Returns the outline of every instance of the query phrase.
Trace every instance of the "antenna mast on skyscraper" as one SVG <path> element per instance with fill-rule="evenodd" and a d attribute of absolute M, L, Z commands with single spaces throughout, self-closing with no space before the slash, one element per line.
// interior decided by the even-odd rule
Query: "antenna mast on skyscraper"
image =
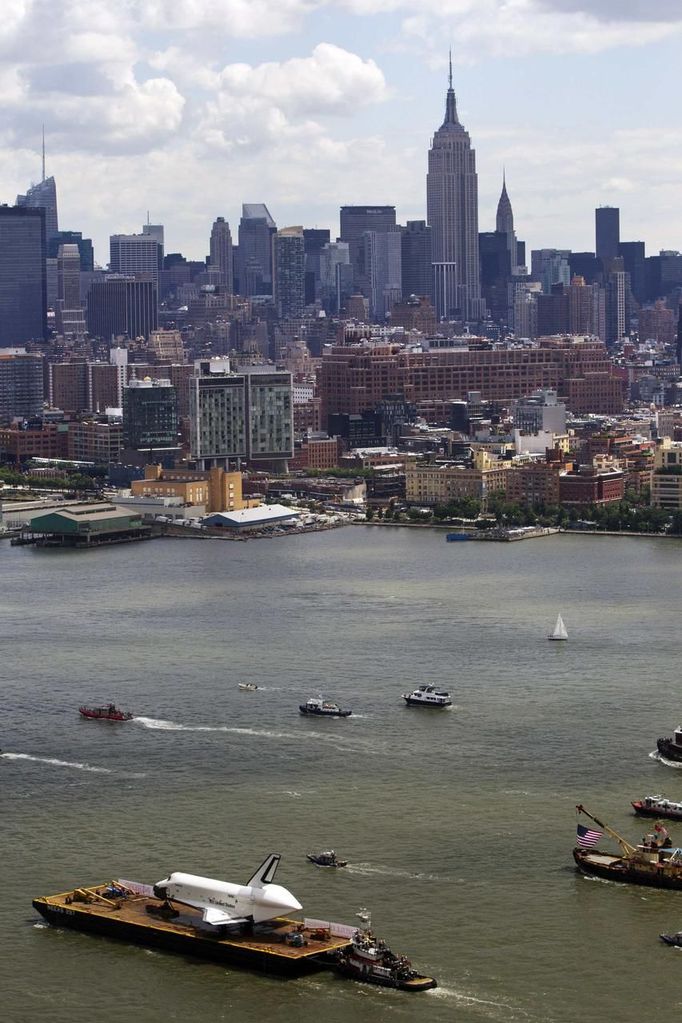
<path fill-rule="evenodd" d="M 452 63 L 452 51 L 450 46 L 449 51 L 449 87 L 451 90 L 453 86 Z"/>
<path fill-rule="evenodd" d="M 45 134 L 44 123 L 42 126 L 42 182 L 44 182 L 46 178 L 45 167 Z"/>

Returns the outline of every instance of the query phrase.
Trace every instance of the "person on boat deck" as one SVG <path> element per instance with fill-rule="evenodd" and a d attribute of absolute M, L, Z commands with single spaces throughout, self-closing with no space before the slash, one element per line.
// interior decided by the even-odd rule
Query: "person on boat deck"
<path fill-rule="evenodd" d="M 668 831 L 661 822 L 657 822 L 654 826 L 654 834 L 655 842 L 658 848 L 669 848 L 672 844 Z"/>

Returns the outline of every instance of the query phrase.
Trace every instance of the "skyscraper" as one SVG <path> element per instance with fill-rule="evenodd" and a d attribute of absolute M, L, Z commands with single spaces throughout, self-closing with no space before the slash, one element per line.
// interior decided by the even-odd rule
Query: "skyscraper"
<path fill-rule="evenodd" d="M 349 246 L 347 242 L 330 242 L 322 248 L 320 255 L 320 295 L 323 306 L 328 313 L 338 313 L 341 309 L 346 298 L 352 293 L 353 277 L 350 263 Z"/>
<path fill-rule="evenodd" d="M 157 233 L 148 231 L 141 234 L 124 235 L 120 234 L 110 236 L 110 269 L 112 273 L 121 274 L 147 275 L 154 283 L 156 289 L 158 290 L 160 272 L 163 264 L 163 246 Z M 156 228 L 156 225 L 143 225 L 147 228 Z"/>
<path fill-rule="evenodd" d="M 401 299 L 401 234 L 398 229 L 386 232 L 368 231 L 363 234 L 365 271 L 367 279 L 367 294 L 370 304 L 370 314 L 373 320 L 383 321 L 394 303 Z"/>
<path fill-rule="evenodd" d="M 629 273 L 632 294 L 638 303 L 643 303 L 646 293 L 645 268 L 646 264 L 645 245 L 644 241 L 632 241 L 630 242 L 620 242 L 618 246 L 618 254 L 623 260 L 624 270 Z"/>
<path fill-rule="evenodd" d="M 232 294 L 234 285 L 233 249 L 231 233 L 229 224 L 224 217 L 218 216 L 213 224 L 210 237 L 210 265 L 218 271 L 221 286 L 226 293 Z"/>
<path fill-rule="evenodd" d="M 81 258 L 77 244 L 63 244 L 59 246 L 57 261 L 57 303 L 56 316 L 57 328 L 62 335 L 82 336 L 85 332 L 85 322 L 83 309 L 81 303 Z"/>
<path fill-rule="evenodd" d="M 603 261 L 612 259 L 618 256 L 619 238 L 619 208 L 607 206 L 595 208 L 595 226 L 596 256 Z"/>
<path fill-rule="evenodd" d="M 339 241 L 347 242 L 349 246 L 350 262 L 353 268 L 354 285 L 363 295 L 368 296 L 367 270 L 364 263 L 365 248 L 363 236 L 366 231 L 384 232 L 396 230 L 396 214 L 394 206 L 343 206 L 340 210 L 340 232 Z"/>
<path fill-rule="evenodd" d="M 15 417 L 31 418 L 40 414 L 43 404 L 43 357 L 36 355 L 28 354 L 22 349 L 12 349 L 2 350 L 2 344 L 0 340 L 0 422 L 8 422 Z"/>
<path fill-rule="evenodd" d="M 432 301 L 433 295 L 432 250 L 431 229 L 424 221 L 409 221 L 401 229 L 402 291 L 403 297 L 407 298 L 412 295 L 429 297 Z"/>
<path fill-rule="evenodd" d="M 58 233 L 58 217 L 57 208 L 56 185 L 54 177 L 45 177 L 45 138 L 43 129 L 42 150 L 42 177 L 39 183 L 31 186 L 24 195 L 18 195 L 16 201 L 17 206 L 39 209 L 45 210 L 46 244 Z"/>
<path fill-rule="evenodd" d="M 0 347 L 17 345 L 33 339 L 41 339 L 45 336 L 47 308 L 45 212 L 43 208 L 29 208 L 0 206 Z"/>
<path fill-rule="evenodd" d="M 504 173 L 502 189 L 496 212 L 496 231 L 504 235 L 506 240 L 506 247 L 509 254 L 511 275 L 517 272 L 517 244 L 514 226 L 514 220 L 512 206 L 506 188 L 506 176 Z"/>
<path fill-rule="evenodd" d="M 436 311 L 439 316 L 454 316 L 467 320 L 479 320 L 485 312 L 480 290 L 478 234 L 478 200 L 475 155 L 469 135 L 458 119 L 455 94 L 452 85 L 452 67 L 450 62 L 449 86 L 446 97 L 445 120 L 434 135 L 428 158 L 427 189 L 427 221 L 432 230 L 432 245 Z"/>
<path fill-rule="evenodd" d="M 265 204 L 259 203 L 242 204 L 242 215 L 239 226 L 238 238 L 239 242 L 239 290 L 241 295 L 246 296 L 272 294 L 272 237 L 276 230 L 276 225 Z"/>
<path fill-rule="evenodd" d="M 324 246 L 330 243 L 330 233 L 329 229 L 310 228 L 303 230 L 305 253 L 305 303 L 310 304 L 320 297 L 320 255 Z"/>
<path fill-rule="evenodd" d="M 150 333 L 158 327 L 158 310 L 157 289 L 152 279 L 139 279 L 132 275 L 108 274 L 92 281 L 87 299 L 87 325 L 91 336 L 109 339 L 113 336 L 126 335 L 131 338 L 141 336 L 148 338 Z"/>
<path fill-rule="evenodd" d="M 280 319 L 298 318 L 303 315 L 305 304 L 305 251 L 303 230 L 301 226 L 283 228 L 275 233 L 272 240 L 273 250 L 273 275 L 275 306 Z"/>
<path fill-rule="evenodd" d="M 177 392 L 168 379 L 153 379 L 147 378 L 143 380 L 133 379 L 123 389 L 123 426 L 125 447 L 148 450 L 173 449 L 178 448 Z"/>

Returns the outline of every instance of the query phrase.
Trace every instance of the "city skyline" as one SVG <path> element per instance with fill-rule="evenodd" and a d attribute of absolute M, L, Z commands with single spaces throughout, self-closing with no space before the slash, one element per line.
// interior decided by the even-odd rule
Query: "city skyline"
<path fill-rule="evenodd" d="M 235 231 L 242 202 L 267 202 L 278 224 L 328 227 L 337 236 L 339 205 L 369 203 L 394 204 L 400 222 L 425 218 L 426 152 L 440 112 L 450 38 L 460 116 L 471 134 L 479 178 L 479 230 L 492 230 L 504 163 L 518 232 L 531 248 L 554 246 L 583 250 L 593 248 L 592 208 L 601 204 L 621 206 L 621 237 L 646 241 L 648 252 L 679 247 L 675 222 L 677 182 L 682 165 L 682 135 L 674 129 L 674 66 L 682 16 L 670 3 L 589 4 L 576 0 L 526 0 L 522 3 L 436 5 L 427 0 L 414 18 L 402 0 L 348 0 L 326 3 L 251 4 L 176 5 L 172 14 L 159 3 L 146 12 L 136 3 L 119 13 L 94 0 L 62 4 L 48 28 L 50 57 L 34 52 L 29 36 L 40 6 L 30 2 L 5 27 L 5 134 L 0 166 L 0 198 L 8 203 L 40 177 L 41 123 L 47 124 L 47 174 L 57 178 L 61 224 L 94 238 L 99 263 L 105 263 L 108 235 L 136 231 L 148 208 L 154 221 L 168 226 L 167 250 L 204 258 L 214 217 L 223 215 Z"/>

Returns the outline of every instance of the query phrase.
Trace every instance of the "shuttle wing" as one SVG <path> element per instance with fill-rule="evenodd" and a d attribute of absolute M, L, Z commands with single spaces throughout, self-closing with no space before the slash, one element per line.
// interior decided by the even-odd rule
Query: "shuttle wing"
<path fill-rule="evenodd" d="M 243 923 L 246 922 L 246 918 L 233 916 L 226 912 L 216 908 L 208 907 L 203 910 L 203 921 L 212 925 L 216 926 Z"/>

